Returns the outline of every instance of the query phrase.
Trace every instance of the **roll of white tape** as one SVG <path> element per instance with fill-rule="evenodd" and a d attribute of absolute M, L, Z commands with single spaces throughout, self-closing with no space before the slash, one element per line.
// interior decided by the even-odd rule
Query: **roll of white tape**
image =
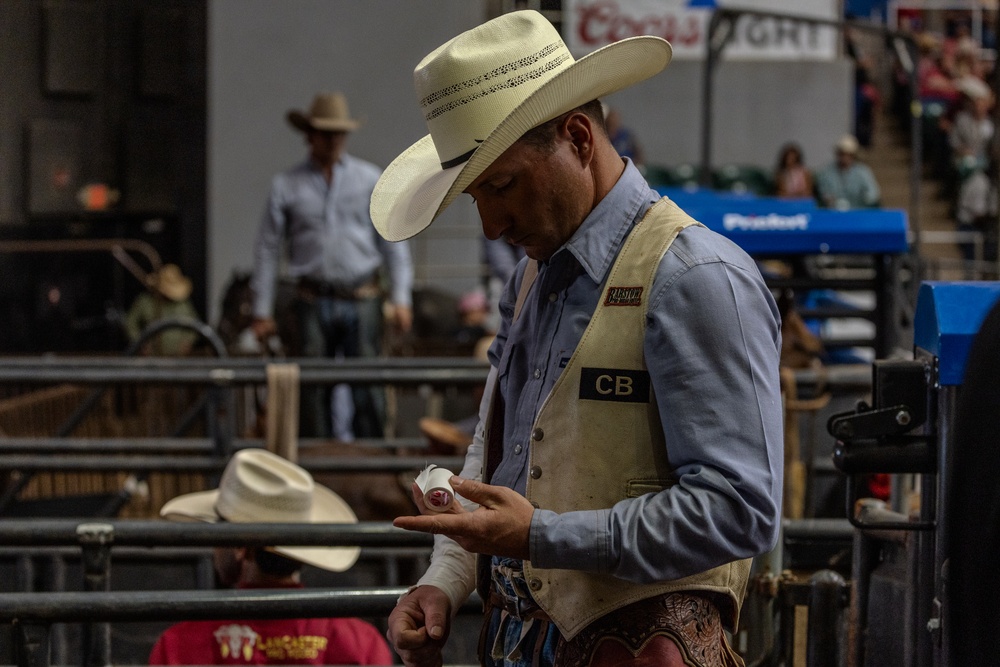
<path fill-rule="evenodd" d="M 438 513 L 447 511 L 454 501 L 455 495 L 449 481 L 452 474 L 449 470 L 430 464 L 417 476 L 415 481 L 421 491 L 426 509 L 431 512 Z"/>

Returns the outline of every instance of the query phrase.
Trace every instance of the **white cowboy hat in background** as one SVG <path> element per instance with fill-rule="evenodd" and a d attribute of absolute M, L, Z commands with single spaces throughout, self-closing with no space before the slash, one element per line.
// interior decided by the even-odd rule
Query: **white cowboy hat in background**
<path fill-rule="evenodd" d="M 535 10 L 510 12 L 461 34 L 426 56 L 414 70 L 415 87 L 429 133 L 400 155 L 384 171 L 375 188 L 371 203 L 371 216 L 378 232 L 389 241 L 404 240 L 425 229 L 471 182 L 528 130 L 569 110 L 649 78 L 665 68 L 673 55 L 669 42 L 657 37 L 646 36 L 624 39 L 575 60 L 551 23 Z"/>
<path fill-rule="evenodd" d="M 264 449 L 245 449 L 237 452 L 228 463 L 216 490 L 191 493 L 173 498 L 161 508 L 160 515 L 170 520 L 181 521 L 252 523 L 357 523 L 356 515 L 341 497 L 326 487 L 315 484 L 310 473 L 297 465 Z M 360 553 L 360 547 L 296 547 L 274 546 L 273 551 L 301 562 L 331 571 L 345 571 L 355 563 Z"/>
<path fill-rule="evenodd" d="M 290 110 L 287 115 L 288 122 L 301 132 L 307 132 L 311 129 L 326 131 L 352 131 L 360 127 L 360 122 L 350 117 L 346 99 L 342 93 L 334 92 L 332 93 L 320 93 L 315 96 L 308 112 L 304 113 L 298 110 Z"/>
<path fill-rule="evenodd" d="M 839 152 L 852 155 L 856 155 L 859 150 L 859 144 L 857 140 L 853 135 L 848 134 L 841 137 L 836 144 L 836 151 Z"/>

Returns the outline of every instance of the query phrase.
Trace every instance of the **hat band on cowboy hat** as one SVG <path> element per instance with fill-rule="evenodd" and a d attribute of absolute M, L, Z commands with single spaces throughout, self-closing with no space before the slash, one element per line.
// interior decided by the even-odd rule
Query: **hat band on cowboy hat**
<path fill-rule="evenodd" d="M 669 43 L 659 37 L 643 36 L 621 40 L 575 60 L 551 23 L 535 10 L 511 12 L 455 37 L 425 57 L 414 70 L 415 87 L 429 133 L 405 151 L 386 168 L 375 188 L 371 203 L 371 216 L 379 233 L 389 241 L 404 240 L 423 230 L 498 157 L 528 130 L 576 107 L 649 78 L 665 68 L 673 55 Z"/>
<path fill-rule="evenodd" d="M 160 510 L 160 516 L 171 520 L 184 521 L 252 523 L 357 523 L 357 517 L 345 501 L 333 491 L 315 483 L 307 471 L 284 458 L 263 449 L 245 449 L 235 453 L 223 473 L 218 489 L 181 495 L 167 502 Z M 360 555 L 360 547 L 300 547 L 274 546 L 273 551 L 304 563 L 332 571 L 348 570 Z"/>

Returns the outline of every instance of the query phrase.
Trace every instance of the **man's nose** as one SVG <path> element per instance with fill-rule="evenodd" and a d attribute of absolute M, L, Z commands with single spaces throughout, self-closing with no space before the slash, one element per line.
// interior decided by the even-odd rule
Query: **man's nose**
<path fill-rule="evenodd" d="M 505 216 L 496 211 L 487 209 L 486 207 L 480 207 L 479 211 L 482 223 L 484 234 L 489 240 L 495 240 L 501 236 L 510 226 Z"/>

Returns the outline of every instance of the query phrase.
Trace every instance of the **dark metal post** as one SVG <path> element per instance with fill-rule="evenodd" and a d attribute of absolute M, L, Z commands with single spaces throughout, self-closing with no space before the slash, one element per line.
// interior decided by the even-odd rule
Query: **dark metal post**
<path fill-rule="evenodd" d="M 50 659 L 53 664 L 64 665 L 68 663 L 69 650 L 66 623 L 55 623 L 50 626 L 49 631 Z M 65 558 L 61 553 L 50 557 L 47 564 L 48 570 L 48 590 L 59 592 L 66 592 L 67 568 Z"/>
<path fill-rule="evenodd" d="M 113 525 L 105 524 L 82 524 L 76 529 L 82 549 L 83 587 L 86 592 L 110 592 L 110 550 L 114 535 Z M 111 665 L 111 629 L 109 623 L 92 623 L 85 626 L 83 634 L 83 647 L 81 664 L 85 667 L 105 667 Z"/>
<path fill-rule="evenodd" d="M 15 638 L 15 659 L 18 667 L 47 667 L 51 664 L 49 653 L 48 626 L 34 623 L 25 624 L 15 623 L 13 627 Z"/>
<path fill-rule="evenodd" d="M 712 122 L 714 77 L 715 67 L 722 52 L 733 34 L 735 18 L 716 9 L 712 14 L 708 24 L 706 42 L 706 56 L 704 66 L 702 100 L 702 131 L 701 164 L 699 179 L 701 185 L 707 187 L 711 186 L 712 159 L 711 154 L 713 126 Z"/>
<path fill-rule="evenodd" d="M 811 576 L 809 582 L 810 586 L 808 612 L 807 661 L 808 667 L 836 667 L 840 665 L 839 635 L 847 585 L 842 576 L 830 570 L 820 570 Z"/>

